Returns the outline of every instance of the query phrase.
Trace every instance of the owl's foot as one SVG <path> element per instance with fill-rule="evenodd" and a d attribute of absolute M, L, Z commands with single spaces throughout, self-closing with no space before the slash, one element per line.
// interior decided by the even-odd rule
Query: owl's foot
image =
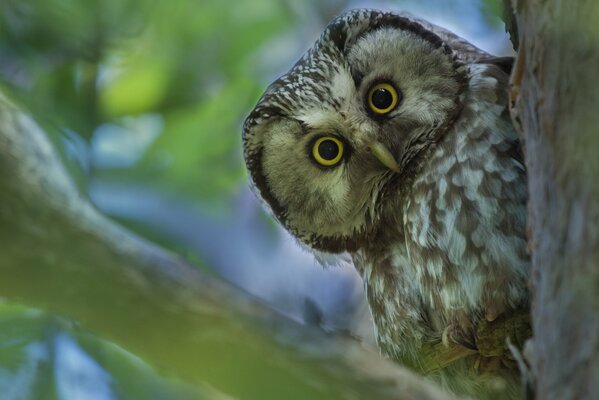
<path fill-rule="evenodd" d="M 525 340 L 532 336 L 530 325 L 530 318 L 527 310 L 518 310 L 508 313 L 502 313 L 491 318 L 487 315 L 476 325 L 475 342 L 475 347 L 482 356 L 489 357 L 500 357 L 513 362 L 514 360 L 512 354 L 508 349 L 506 338 L 508 338 L 515 344 L 517 348 L 522 348 Z"/>
<path fill-rule="evenodd" d="M 518 361 L 513 352 L 507 349 L 506 337 L 520 349 L 524 341 L 531 336 L 529 318 L 527 310 L 517 310 L 508 314 L 504 313 L 498 315 L 494 311 L 487 312 L 474 328 L 474 332 L 463 328 L 464 324 L 451 324 L 444 329 L 441 336 L 441 341 L 429 343 L 422 347 L 419 365 L 421 372 L 425 375 L 444 368 L 456 361 L 473 356 L 474 369 L 479 372 L 491 372 L 501 369 L 516 370 Z"/>

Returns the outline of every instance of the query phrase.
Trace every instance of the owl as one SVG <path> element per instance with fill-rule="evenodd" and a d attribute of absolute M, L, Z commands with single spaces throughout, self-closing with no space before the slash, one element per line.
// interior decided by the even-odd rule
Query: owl
<path fill-rule="evenodd" d="M 479 354 L 479 326 L 507 318 L 528 308 L 529 259 L 526 248 L 526 174 L 517 137 L 507 112 L 510 59 L 493 57 L 440 27 L 400 14 L 371 10 L 353 10 L 333 20 L 310 50 L 284 75 L 270 84 L 242 126 L 244 157 L 254 189 L 281 225 L 317 255 L 349 257 L 362 277 L 374 321 L 378 345 L 385 355 L 419 371 L 432 351 L 453 345 L 464 352 L 431 373 L 452 390 L 481 397 L 500 398 L 517 397 L 517 371 L 509 363 Z"/>

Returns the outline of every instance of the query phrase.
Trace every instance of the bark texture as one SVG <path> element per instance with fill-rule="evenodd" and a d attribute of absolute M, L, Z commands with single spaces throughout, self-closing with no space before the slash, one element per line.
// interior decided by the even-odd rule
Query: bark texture
<path fill-rule="evenodd" d="M 513 76 L 513 118 L 520 130 L 524 142 L 529 181 L 529 243 L 532 256 L 533 323 L 534 339 L 529 358 L 536 381 L 536 396 L 540 399 L 572 399 L 595 398 L 599 392 L 599 186 L 597 182 L 599 175 L 599 2 L 595 0 L 512 0 L 511 5 L 516 17 L 519 40 L 519 58 Z"/>
<path fill-rule="evenodd" d="M 0 294 L 4 299 L 51 311 L 74 320 L 84 327 L 134 353 L 164 372 L 188 382 L 207 386 L 227 396 L 248 399 L 345 399 L 366 398 L 389 399 L 447 399 L 451 398 L 426 380 L 399 367 L 349 338 L 328 337 L 323 333 L 295 323 L 273 312 L 255 300 L 215 278 L 208 276 L 175 256 L 123 229 L 97 212 L 77 190 L 48 139 L 32 118 L 13 105 L 0 94 L 0 272 Z"/>

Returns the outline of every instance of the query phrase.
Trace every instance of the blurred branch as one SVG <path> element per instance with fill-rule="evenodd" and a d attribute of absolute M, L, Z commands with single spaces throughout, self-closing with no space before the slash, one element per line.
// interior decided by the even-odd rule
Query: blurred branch
<path fill-rule="evenodd" d="M 254 299 L 218 280 L 207 276 L 175 256 L 123 229 L 96 211 L 76 189 L 43 131 L 31 118 L 0 95 L 0 242 L 0 293 L 6 299 L 57 313 L 81 323 L 84 328 L 112 341 L 139 356 L 154 366 L 187 382 L 207 384 L 232 396 L 247 399 L 309 398 L 445 399 L 450 398 L 427 381 L 382 358 L 375 352 L 348 338 L 328 337 L 323 333 L 295 323 L 273 312 Z"/>

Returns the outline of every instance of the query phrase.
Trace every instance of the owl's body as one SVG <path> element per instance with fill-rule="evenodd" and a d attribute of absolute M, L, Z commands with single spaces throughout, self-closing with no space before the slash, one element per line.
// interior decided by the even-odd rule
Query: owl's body
<path fill-rule="evenodd" d="M 407 350 L 404 343 L 414 339 L 421 340 L 440 333 L 451 323 L 466 329 L 480 317 L 491 319 L 505 311 L 524 306 L 527 299 L 526 287 L 528 264 L 524 240 L 526 188 L 523 165 L 516 156 L 519 152 L 516 135 L 505 112 L 506 96 L 506 75 L 494 66 L 470 66 L 468 89 L 461 117 L 435 146 L 428 149 L 422 160 L 414 168 L 410 183 L 399 188 L 386 205 L 397 220 L 384 224 L 385 230 L 368 245 L 353 253 L 354 262 L 366 282 L 367 293 L 377 326 L 379 342 L 388 353 L 400 356 Z M 504 105 L 496 104 L 498 97 Z"/>
<path fill-rule="evenodd" d="M 285 75 L 270 86 L 244 125 L 244 156 L 254 184 L 279 221 L 300 240 L 317 252 L 338 254 L 349 253 L 362 276 L 375 323 L 379 346 L 387 355 L 416 367 L 424 344 L 438 342 L 448 330 L 461 338 L 473 338 L 471 345 L 476 348 L 475 328 L 481 319 L 489 320 L 527 306 L 528 261 L 525 239 L 526 192 L 525 175 L 517 137 L 507 113 L 507 75 L 488 55 L 445 30 L 395 14 L 357 9 L 333 21 L 313 48 Z M 464 362 L 447 369 L 454 375 L 471 375 L 472 363 Z M 472 385 L 464 384 L 467 392 L 478 394 L 476 378 Z"/>

